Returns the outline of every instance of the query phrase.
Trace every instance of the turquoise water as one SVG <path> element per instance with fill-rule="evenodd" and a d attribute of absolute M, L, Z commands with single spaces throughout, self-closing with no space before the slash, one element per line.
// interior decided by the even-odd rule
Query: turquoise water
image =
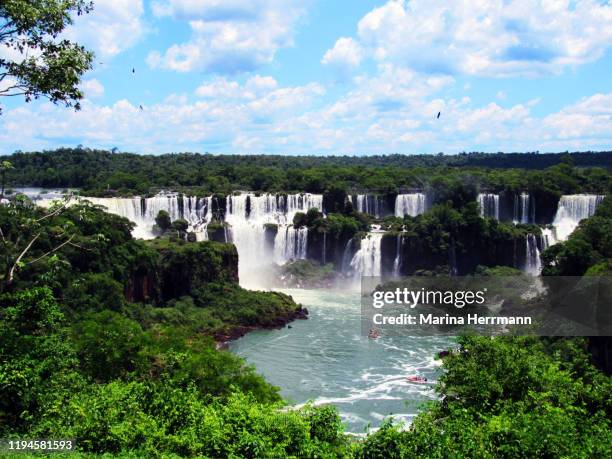
<path fill-rule="evenodd" d="M 383 419 L 391 415 L 398 421 L 410 422 L 424 403 L 437 397 L 432 384 L 418 384 L 407 382 L 406 375 L 423 375 L 434 384 L 440 373 L 439 362 L 433 359 L 437 351 L 453 346 L 453 339 L 446 337 L 382 337 L 375 341 L 361 335 L 359 294 L 326 290 L 297 290 L 283 290 L 309 310 L 310 319 L 294 321 L 288 329 L 255 331 L 230 344 L 230 349 L 254 365 L 267 380 L 281 389 L 281 395 L 297 406 L 311 400 L 316 404 L 334 404 L 338 409 L 349 433 L 363 433 L 370 427 L 378 427 Z"/>

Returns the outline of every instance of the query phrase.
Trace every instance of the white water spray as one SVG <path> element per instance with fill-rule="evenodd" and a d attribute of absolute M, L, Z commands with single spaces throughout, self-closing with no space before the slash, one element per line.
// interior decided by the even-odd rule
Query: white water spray
<path fill-rule="evenodd" d="M 594 214 L 597 207 L 605 197 L 601 195 L 578 194 L 576 195 L 568 195 L 562 196 L 559 202 L 557 212 L 553 221 L 554 233 L 554 238 L 555 242 L 567 240 L 569 236 L 576 228 L 581 220 L 591 217 Z"/>
<path fill-rule="evenodd" d="M 478 201 L 480 209 L 480 213 L 481 217 L 490 217 L 499 220 L 499 195 L 490 193 L 482 193 L 478 195 Z"/>
<path fill-rule="evenodd" d="M 351 260 L 350 265 L 356 276 L 381 276 L 381 248 L 383 232 L 370 232 L 361 241 L 361 247 L 355 254 Z"/>
<path fill-rule="evenodd" d="M 398 194 L 395 203 L 395 216 L 400 217 L 400 218 L 408 215 L 413 217 L 424 213 L 426 209 L 426 195 L 422 193 L 413 193 L 409 194 Z"/>

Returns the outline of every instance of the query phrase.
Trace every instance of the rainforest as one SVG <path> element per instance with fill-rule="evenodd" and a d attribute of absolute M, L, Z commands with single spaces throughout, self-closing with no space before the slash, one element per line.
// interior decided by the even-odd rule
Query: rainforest
<path fill-rule="evenodd" d="M 455 156 L 305 157 L 178 154 L 150 156 L 78 148 L 28 153 L 19 152 L 3 157 L 0 221 L 0 437 L 8 439 L 75 439 L 74 457 L 254 457 L 369 458 L 460 457 L 608 457 L 612 451 L 610 391 L 612 387 L 609 337 L 546 337 L 368 338 L 359 332 L 359 281 L 363 275 L 393 280 L 406 276 L 604 276 L 612 274 L 612 178 L 610 153 L 512 154 L 468 154 Z M 432 384 L 411 384 L 405 375 L 417 374 Z"/>

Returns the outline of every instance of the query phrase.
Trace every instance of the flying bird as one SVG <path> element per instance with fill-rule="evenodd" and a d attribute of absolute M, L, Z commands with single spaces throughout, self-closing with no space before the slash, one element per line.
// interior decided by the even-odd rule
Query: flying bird
<path fill-rule="evenodd" d="M 140 110 L 144 110 L 144 109 L 141 103 L 139 106 Z"/>
<path fill-rule="evenodd" d="M 441 112 L 438 112 L 437 117 L 437 119 L 439 119 L 441 115 Z"/>
<path fill-rule="evenodd" d="M 132 73 L 135 74 L 135 68 L 132 68 Z"/>

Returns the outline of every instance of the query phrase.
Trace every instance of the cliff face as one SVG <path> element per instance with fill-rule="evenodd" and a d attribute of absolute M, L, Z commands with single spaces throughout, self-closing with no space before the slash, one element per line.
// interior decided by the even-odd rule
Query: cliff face
<path fill-rule="evenodd" d="M 238 283 L 238 254 L 234 245 L 208 241 L 193 243 L 178 243 L 165 240 L 155 240 L 147 244 L 153 249 L 147 263 L 143 263 L 133 271 L 132 275 L 127 283 L 125 291 L 126 299 L 131 302 L 143 302 L 160 303 L 189 294 L 194 290 L 209 283 Z"/>
<path fill-rule="evenodd" d="M 322 264 L 332 263 L 337 271 L 342 270 L 343 259 L 347 244 L 351 238 L 345 235 L 325 233 L 316 231 L 308 231 L 307 259 Z"/>
<path fill-rule="evenodd" d="M 500 233 L 493 235 L 481 234 L 476 237 L 466 234 L 457 239 L 452 238 L 445 242 L 431 244 L 413 234 L 401 234 L 398 239 L 397 233 L 388 233 L 383 237 L 381 247 L 382 270 L 384 275 L 390 275 L 398 252 L 398 243 L 401 263 L 399 272 L 403 275 L 411 275 L 420 270 L 435 270 L 440 267 L 445 266 L 453 269 L 456 274 L 465 275 L 473 273 L 477 266 L 511 266 L 519 269 L 525 262 L 525 237 L 519 233 L 515 234 Z"/>

